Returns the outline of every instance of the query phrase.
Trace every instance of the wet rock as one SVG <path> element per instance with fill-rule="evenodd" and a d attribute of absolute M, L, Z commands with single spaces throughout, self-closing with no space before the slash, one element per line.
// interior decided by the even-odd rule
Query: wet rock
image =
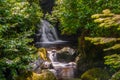
<path fill-rule="evenodd" d="M 57 57 L 58 61 L 62 62 L 66 61 L 64 62 L 67 62 L 73 61 L 73 56 L 75 52 L 75 50 L 69 47 L 65 47 L 61 49 L 56 51 L 57 55 Z"/>
<path fill-rule="evenodd" d="M 75 50 L 69 47 L 66 47 L 62 48 L 62 49 L 57 51 L 57 53 L 61 53 L 59 54 L 65 53 L 69 55 L 73 55 L 75 52 Z"/>
<path fill-rule="evenodd" d="M 33 62 L 32 61 L 29 65 L 30 67 L 31 68 L 27 70 L 31 71 L 38 73 L 41 73 L 41 65 L 42 65 L 44 61 L 42 59 L 38 58 L 38 59 Z"/>
<path fill-rule="evenodd" d="M 70 55 L 69 55 L 65 53 L 61 53 L 63 54 L 57 54 L 57 60 L 60 62 L 68 62 L 72 61 L 72 57 L 74 56 Z"/>
<path fill-rule="evenodd" d="M 51 62 L 47 61 L 43 62 L 43 63 L 41 67 L 43 69 L 52 69 L 53 67 Z"/>

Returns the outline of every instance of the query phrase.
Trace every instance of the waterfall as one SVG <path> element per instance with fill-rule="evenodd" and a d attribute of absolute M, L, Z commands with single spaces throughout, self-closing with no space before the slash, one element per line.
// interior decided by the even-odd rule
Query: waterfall
<path fill-rule="evenodd" d="M 40 24 L 37 25 L 38 27 L 37 33 L 35 35 L 36 38 L 34 39 L 36 39 L 35 44 L 36 47 L 42 47 L 40 46 L 44 47 L 47 47 L 51 45 L 60 44 L 66 43 L 67 41 L 60 40 L 57 34 L 55 27 L 52 25 L 46 20 L 42 20 L 41 19 Z"/>
<path fill-rule="evenodd" d="M 40 30 L 41 29 L 42 30 L 41 35 L 42 33 L 41 40 L 39 41 L 44 42 L 52 42 L 60 39 L 58 38 L 57 33 L 55 29 L 49 22 L 45 20 L 41 20 Z"/>
<path fill-rule="evenodd" d="M 46 34 L 46 30 L 47 28 L 45 24 L 42 24 L 43 27 L 40 29 L 42 29 L 42 33 L 41 40 L 40 41 L 44 42 L 48 42 L 49 41 Z"/>
<path fill-rule="evenodd" d="M 62 62 L 58 61 L 57 56 L 58 53 L 56 52 L 58 52 L 56 47 L 59 46 L 60 48 L 61 44 L 63 47 L 63 44 L 67 43 L 67 41 L 60 40 L 57 34 L 55 27 L 51 25 L 48 21 L 44 20 L 41 20 L 40 24 L 38 24 L 38 29 L 36 33 L 36 37 L 35 46 L 38 47 L 45 47 L 50 49 L 48 51 L 47 49 L 47 54 L 51 62 L 47 61 L 45 61 L 43 65 L 44 65 L 43 67 L 44 69 L 48 69 L 52 72 L 59 78 L 66 79 L 70 79 L 74 77 L 74 71 L 76 68 L 76 63 L 74 62 L 68 62 L 66 61 Z M 72 49 L 68 49 L 68 52 L 73 52 L 71 53 L 70 54 L 71 56 L 74 52 L 70 50 Z M 53 65 L 52 66 L 52 67 L 49 66 Z M 55 47 L 54 49 L 52 48 Z M 51 46 L 52 45 L 54 46 Z"/>

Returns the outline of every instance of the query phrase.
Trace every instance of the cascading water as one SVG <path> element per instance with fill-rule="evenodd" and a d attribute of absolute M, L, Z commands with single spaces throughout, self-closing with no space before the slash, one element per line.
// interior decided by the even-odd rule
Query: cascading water
<path fill-rule="evenodd" d="M 66 62 L 59 62 L 57 59 L 57 54 L 55 49 L 53 50 L 47 51 L 49 59 L 50 59 L 52 64 L 54 68 L 54 70 L 55 76 L 56 74 L 59 79 L 60 77 L 60 80 L 62 79 L 65 80 L 63 79 L 67 80 L 65 79 L 70 80 L 72 78 L 74 78 L 74 72 L 76 68 L 76 63 L 74 62 L 64 63 Z M 52 70 L 49 70 L 53 72 L 53 68 Z M 55 73 L 55 71 L 56 71 L 56 72 Z"/>
<path fill-rule="evenodd" d="M 76 68 L 76 63 L 74 62 L 69 62 L 67 63 L 66 61 L 62 62 L 59 62 L 57 58 L 57 53 L 56 51 L 58 50 L 54 49 L 51 49 L 51 47 L 56 47 L 56 45 L 58 46 L 62 44 L 62 45 L 68 42 L 66 41 L 60 40 L 58 37 L 57 33 L 55 29 L 49 22 L 45 20 L 41 20 L 41 22 L 38 26 L 38 30 L 36 34 L 36 37 L 35 46 L 39 48 L 39 47 L 43 47 L 50 48 L 50 50 L 47 50 L 47 54 L 51 62 L 47 61 L 44 62 L 44 68 L 49 69 L 49 71 L 53 72 L 58 78 L 58 79 L 62 80 L 63 79 L 70 79 L 74 77 L 74 71 Z M 53 68 L 54 69 L 49 68 L 50 64 L 52 64 Z M 70 52 L 72 54 L 73 52 L 74 51 Z M 70 49 L 68 52 L 71 51 Z"/>
<path fill-rule="evenodd" d="M 55 29 L 49 22 L 45 20 L 41 20 L 41 26 L 42 32 L 41 36 L 42 34 L 41 38 L 41 42 L 52 42 L 58 40 L 59 40 L 57 34 L 56 30 Z"/>
<path fill-rule="evenodd" d="M 41 22 L 38 26 L 39 29 L 38 30 L 36 34 L 36 42 L 35 43 L 36 47 L 42 47 L 40 46 L 45 47 L 46 47 L 51 44 L 52 45 L 57 44 L 61 44 L 67 42 L 67 41 L 60 40 L 58 37 L 56 30 L 49 22 L 45 20 L 41 20 Z"/>
<path fill-rule="evenodd" d="M 49 58 L 51 62 L 57 62 L 57 55 L 56 50 L 51 50 L 53 51 L 47 51 L 48 55 Z"/>

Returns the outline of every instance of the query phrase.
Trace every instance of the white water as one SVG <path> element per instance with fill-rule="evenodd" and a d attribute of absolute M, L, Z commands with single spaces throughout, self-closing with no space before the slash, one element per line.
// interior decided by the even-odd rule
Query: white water
<path fill-rule="evenodd" d="M 55 29 L 49 22 L 45 20 L 41 20 L 41 25 L 40 26 L 42 30 L 41 42 L 49 42 L 59 40 L 59 39 L 57 35 L 57 33 Z"/>
<path fill-rule="evenodd" d="M 52 26 L 49 22 L 45 20 L 41 20 L 41 22 L 38 26 L 39 30 L 38 28 L 38 33 L 36 33 L 37 42 L 36 40 L 35 45 L 38 47 L 42 46 L 43 47 L 47 47 L 50 43 L 50 45 L 55 44 L 62 44 L 68 42 L 66 41 L 60 40 L 57 34 L 55 27 Z"/>
<path fill-rule="evenodd" d="M 41 38 L 41 41 L 48 42 L 49 42 L 49 41 L 45 32 L 46 27 L 42 27 L 42 31 L 43 31 Z M 43 26 L 45 26 L 44 23 Z"/>
<path fill-rule="evenodd" d="M 44 65 L 47 65 L 43 67 L 46 68 L 48 68 L 50 69 L 48 70 L 54 73 L 58 78 L 58 79 L 62 80 L 63 79 L 70 79 L 74 77 L 74 71 L 76 68 L 76 64 L 75 62 L 71 62 L 67 63 L 65 61 L 63 62 L 59 62 L 57 59 L 57 54 L 55 49 L 50 49 L 52 50 L 47 50 L 48 56 L 51 62 L 45 62 L 44 61 Z M 44 47 L 48 47 L 50 44 L 50 46 L 53 45 L 63 44 L 67 42 L 67 41 L 60 40 L 58 37 L 57 33 L 55 29 L 49 22 L 45 20 L 41 20 L 41 24 L 38 25 L 38 33 L 36 33 L 37 40 L 35 44 L 37 47 L 42 47 L 40 46 Z M 50 63 L 52 63 L 53 67 L 53 69 L 52 69 L 48 67 L 50 66 Z M 69 49 L 68 53 L 70 51 Z"/>
<path fill-rule="evenodd" d="M 53 72 L 57 71 L 56 72 L 55 76 L 56 74 L 58 78 L 67 79 L 75 78 L 74 77 L 74 72 L 76 68 L 76 63 L 74 62 L 64 63 L 66 62 L 61 62 L 57 61 L 57 54 L 55 49 L 51 50 L 46 52 L 48 52 L 48 56 L 51 61 L 55 71 Z"/>
<path fill-rule="evenodd" d="M 57 57 L 56 50 L 51 50 L 53 51 L 47 51 L 48 55 L 49 58 L 51 62 L 57 62 Z"/>

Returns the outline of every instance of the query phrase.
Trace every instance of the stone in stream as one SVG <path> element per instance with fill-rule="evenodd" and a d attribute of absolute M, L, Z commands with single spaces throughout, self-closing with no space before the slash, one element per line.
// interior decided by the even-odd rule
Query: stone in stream
<path fill-rule="evenodd" d="M 61 49 L 56 52 L 61 54 L 63 53 L 66 53 L 70 55 L 72 55 L 76 52 L 75 51 L 73 48 L 67 47 L 65 47 Z"/>
<path fill-rule="evenodd" d="M 31 68 L 27 69 L 30 71 L 32 71 L 36 73 L 41 73 L 41 66 L 44 61 L 42 59 L 38 58 L 38 59 L 33 62 L 32 62 L 29 64 Z"/>
<path fill-rule="evenodd" d="M 41 67 L 43 69 L 53 69 L 52 63 L 48 61 L 47 61 L 43 62 L 43 63 Z"/>
<path fill-rule="evenodd" d="M 76 63 L 74 62 L 69 62 L 63 61 L 65 62 L 60 62 L 57 60 L 57 56 L 58 54 L 56 49 L 50 49 L 52 50 L 47 50 L 47 53 L 45 53 L 46 57 L 50 58 L 46 60 L 42 60 L 45 58 L 40 58 L 40 57 L 35 61 L 32 63 L 31 64 L 33 70 L 31 71 L 35 71 L 34 72 L 39 74 L 39 72 L 40 74 L 42 70 L 48 70 L 52 72 L 58 79 L 62 79 L 60 78 L 65 79 L 69 79 L 74 78 L 74 74 L 76 67 Z M 44 53 L 44 50 L 43 51 Z"/>

